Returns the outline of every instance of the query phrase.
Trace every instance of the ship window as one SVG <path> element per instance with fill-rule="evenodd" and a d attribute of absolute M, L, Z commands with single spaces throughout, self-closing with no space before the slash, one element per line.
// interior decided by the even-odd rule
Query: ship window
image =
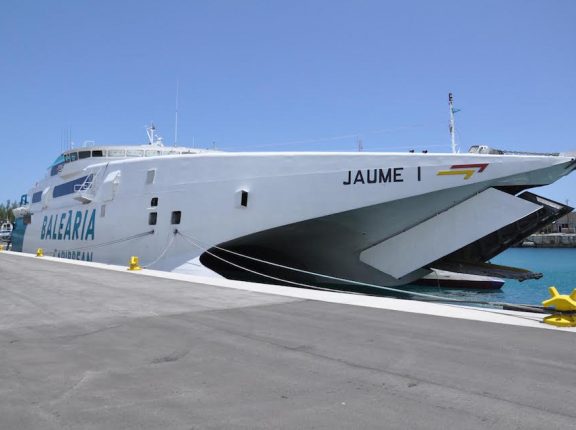
<path fill-rule="evenodd" d="M 54 198 L 70 194 L 74 192 L 79 191 L 82 186 L 89 176 L 88 182 L 92 180 L 92 175 L 88 175 L 62 184 L 54 187 L 53 192 L 53 196 Z"/>
<path fill-rule="evenodd" d="M 42 193 L 42 191 L 37 191 L 39 192 L 35 192 L 32 196 L 32 203 L 36 203 L 41 201 Z"/>
<path fill-rule="evenodd" d="M 181 218 L 181 211 L 173 211 L 172 213 L 171 220 L 171 224 L 180 224 Z"/>
<path fill-rule="evenodd" d="M 156 225 L 157 221 L 157 212 L 150 212 L 149 215 L 149 219 L 148 221 L 149 225 Z"/>
<path fill-rule="evenodd" d="M 65 161 L 65 159 L 63 155 L 59 155 L 57 159 L 54 161 L 50 167 L 51 169 L 51 176 L 53 176 L 59 173 L 62 169 L 64 165 Z"/>
<path fill-rule="evenodd" d="M 107 155 L 110 157 L 124 157 L 125 155 L 125 150 L 121 149 L 113 149 L 107 151 Z"/>
<path fill-rule="evenodd" d="M 69 153 L 64 155 L 64 159 L 65 163 L 67 163 L 72 162 L 77 160 L 77 153 L 75 152 L 71 153 Z"/>
<path fill-rule="evenodd" d="M 103 151 L 101 150 L 93 150 L 92 153 L 92 157 L 103 157 Z"/>
<path fill-rule="evenodd" d="M 242 189 L 241 196 L 241 206 L 246 207 L 247 207 L 248 203 L 248 192 L 243 190 Z"/>
<path fill-rule="evenodd" d="M 90 152 L 89 150 L 87 151 L 80 151 L 79 154 L 79 159 L 83 159 L 91 157 L 90 156 Z"/>
<path fill-rule="evenodd" d="M 142 150 L 127 150 L 126 155 L 129 157 L 141 157 L 144 155 L 144 151 Z"/>
<path fill-rule="evenodd" d="M 153 207 L 159 206 L 158 205 L 158 197 L 153 197 L 151 200 L 150 206 Z"/>
<path fill-rule="evenodd" d="M 248 205 L 249 193 L 247 190 L 243 190 L 241 189 L 236 192 L 234 196 L 235 207 L 240 208 L 246 208 Z"/>
<path fill-rule="evenodd" d="M 100 217 L 105 217 L 106 211 L 106 205 L 104 204 L 105 205 L 101 205 L 100 210 Z"/>

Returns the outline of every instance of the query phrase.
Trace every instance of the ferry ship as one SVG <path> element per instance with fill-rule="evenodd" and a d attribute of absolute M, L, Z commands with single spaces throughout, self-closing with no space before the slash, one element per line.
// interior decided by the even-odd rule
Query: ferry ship
<path fill-rule="evenodd" d="M 45 255 L 65 258 L 126 265 L 131 256 L 138 256 L 142 266 L 153 269 L 197 274 L 321 285 L 349 281 L 385 286 L 406 285 L 431 274 L 432 270 L 521 278 L 532 276 L 524 271 L 492 266 L 486 261 L 573 209 L 525 190 L 552 183 L 576 169 L 576 154 L 546 154 L 510 153 L 481 146 L 472 147 L 468 153 L 292 152 L 228 152 L 164 146 L 152 127 L 148 131 L 149 142 L 145 145 L 81 147 L 64 151 L 49 168 L 46 175 L 23 196 L 12 238 L 12 250 L 33 253 L 41 247 Z"/>

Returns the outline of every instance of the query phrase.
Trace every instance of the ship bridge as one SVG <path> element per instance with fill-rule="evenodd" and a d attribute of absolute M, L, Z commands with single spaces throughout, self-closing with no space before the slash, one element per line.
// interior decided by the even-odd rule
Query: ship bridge
<path fill-rule="evenodd" d="M 148 145 L 135 145 L 131 146 L 101 146 L 77 148 L 68 150 L 59 155 L 56 159 L 50 166 L 50 176 L 54 176 L 61 172 L 67 164 L 79 161 L 91 159 L 91 163 L 98 162 L 112 161 L 129 158 L 148 157 L 197 154 L 207 152 L 216 152 L 216 150 L 202 149 L 182 147 L 160 147 Z"/>

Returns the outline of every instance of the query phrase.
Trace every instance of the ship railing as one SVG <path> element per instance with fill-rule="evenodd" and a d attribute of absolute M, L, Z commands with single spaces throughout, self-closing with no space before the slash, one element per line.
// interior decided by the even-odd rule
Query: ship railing
<path fill-rule="evenodd" d="M 470 147 L 468 153 L 486 154 L 507 155 L 522 155 L 545 156 L 559 156 L 561 153 L 547 153 L 533 152 L 519 151 L 505 150 L 499 149 L 484 145 L 475 145 Z"/>
<path fill-rule="evenodd" d="M 85 179 L 82 184 L 77 184 L 73 187 L 76 194 L 74 198 L 84 203 L 89 203 L 94 199 L 95 195 L 95 186 L 96 180 L 101 174 L 105 169 L 105 167 L 100 167 L 96 173 L 90 173 Z"/>
<path fill-rule="evenodd" d="M 92 187 L 93 183 L 93 175 L 89 175 L 82 184 L 77 184 L 73 187 L 75 192 L 87 191 Z"/>

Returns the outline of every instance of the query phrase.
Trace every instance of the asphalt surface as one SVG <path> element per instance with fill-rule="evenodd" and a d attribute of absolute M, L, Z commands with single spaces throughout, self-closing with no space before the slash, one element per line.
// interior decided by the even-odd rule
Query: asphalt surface
<path fill-rule="evenodd" d="M 51 262 L 38 258 L 25 258 L 0 252 L 0 429 L 454 429 L 576 429 L 576 336 L 571 333 L 431 316 L 284 297 Z"/>

